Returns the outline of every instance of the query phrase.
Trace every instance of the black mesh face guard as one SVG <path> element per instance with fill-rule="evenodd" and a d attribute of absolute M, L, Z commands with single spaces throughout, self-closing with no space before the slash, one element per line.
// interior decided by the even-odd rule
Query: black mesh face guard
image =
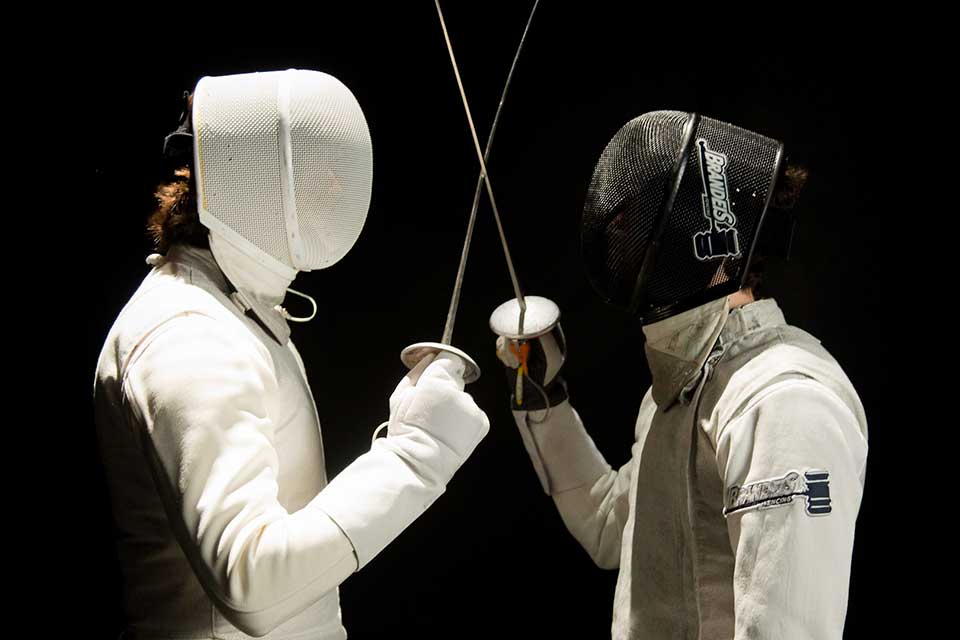
<path fill-rule="evenodd" d="M 606 301 L 638 314 L 644 323 L 656 322 L 742 288 L 756 240 L 783 157 L 782 143 L 729 124 L 685 112 L 662 111 L 647 113 L 627 123 L 608 144 L 596 166 L 588 192 L 582 219 L 581 247 L 590 282 Z"/>

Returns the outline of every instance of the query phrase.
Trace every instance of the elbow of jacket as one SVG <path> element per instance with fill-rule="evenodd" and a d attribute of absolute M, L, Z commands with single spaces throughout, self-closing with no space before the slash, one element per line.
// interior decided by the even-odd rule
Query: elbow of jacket
<path fill-rule="evenodd" d="M 235 609 L 218 600 L 216 603 L 218 609 L 225 619 L 237 629 L 247 635 L 254 637 L 262 637 L 268 634 L 281 624 L 283 620 L 277 619 L 263 615 L 262 613 L 252 613 Z"/>
<path fill-rule="evenodd" d="M 235 561 L 231 563 L 224 561 L 217 570 L 204 572 L 211 580 L 204 580 L 207 594 L 227 622 L 249 636 L 263 637 L 303 611 L 307 607 L 330 595 L 356 566 L 354 552 L 349 541 L 331 520 L 327 519 L 329 528 L 335 531 L 338 539 L 331 538 L 333 546 L 327 546 L 335 555 L 323 556 L 331 562 L 307 573 L 300 569 L 292 569 L 292 559 L 274 552 L 283 546 L 274 541 L 264 541 L 269 536 L 269 525 L 260 526 L 245 542 L 242 550 L 236 552 Z M 345 572 L 348 565 L 351 571 Z"/>
<path fill-rule="evenodd" d="M 325 572 L 322 578 L 318 573 L 310 583 L 309 589 L 297 588 L 290 593 L 291 584 L 280 588 L 270 579 L 271 567 L 263 566 L 259 572 L 238 570 L 237 566 L 217 581 L 209 596 L 226 621 L 242 632 L 253 637 L 263 637 L 299 614 L 306 608 L 335 592 L 345 575 L 337 573 L 338 569 L 330 569 L 335 573 Z M 350 567 L 356 567 L 352 549 L 349 553 Z M 337 566 L 344 565 L 342 560 Z"/>
<path fill-rule="evenodd" d="M 276 598 L 276 594 L 270 589 L 254 588 L 249 584 L 243 584 L 228 578 L 226 583 L 219 585 L 218 593 L 211 594 L 213 602 L 223 617 L 233 626 L 245 634 L 254 637 L 266 636 L 299 612 L 286 610 Z M 317 597 L 318 600 L 337 587 L 333 585 L 330 589 Z"/>
<path fill-rule="evenodd" d="M 620 553 L 620 541 L 619 536 L 613 536 L 611 532 L 604 526 L 590 539 L 581 541 L 582 546 L 585 548 L 593 561 L 598 568 L 606 570 L 616 569 L 619 567 Z"/>
<path fill-rule="evenodd" d="M 283 612 L 265 603 L 265 608 L 259 608 L 258 603 L 253 602 L 251 607 L 242 610 L 220 598 L 215 598 L 214 602 L 223 617 L 238 630 L 249 636 L 260 638 L 265 637 L 300 611 Z M 321 597 L 326 596 L 328 592 L 325 592 Z"/>
<path fill-rule="evenodd" d="M 608 570 L 617 569 L 619 566 L 619 559 L 618 554 L 612 553 L 607 549 L 599 546 L 591 550 L 588 550 L 589 555 L 596 566 L 601 569 Z"/>
<path fill-rule="evenodd" d="M 270 624 L 257 623 L 245 624 L 232 623 L 237 629 L 250 636 L 258 638 L 266 636 L 281 624 L 279 620 L 276 623 Z"/>
<path fill-rule="evenodd" d="M 570 529 L 574 537 L 596 566 L 601 569 L 615 569 L 619 567 L 619 544 L 615 545 L 611 545 L 610 540 L 604 538 L 602 532 L 598 533 Z"/>
<path fill-rule="evenodd" d="M 617 569 L 619 565 L 618 561 L 609 557 L 597 554 L 591 557 L 598 568 L 606 570 L 610 570 Z"/>

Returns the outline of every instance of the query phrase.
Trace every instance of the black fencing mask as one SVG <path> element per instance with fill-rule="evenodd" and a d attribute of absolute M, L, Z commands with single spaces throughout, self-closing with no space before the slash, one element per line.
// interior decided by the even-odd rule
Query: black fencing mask
<path fill-rule="evenodd" d="M 639 116 L 622 127 L 605 148 L 595 168 L 584 207 L 581 232 L 582 253 L 591 283 L 606 301 L 638 314 L 644 324 L 656 322 L 741 289 L 783 161 L 783 143 L 747 130 L 700 115 L 674 111 L 656 111 Z"/>

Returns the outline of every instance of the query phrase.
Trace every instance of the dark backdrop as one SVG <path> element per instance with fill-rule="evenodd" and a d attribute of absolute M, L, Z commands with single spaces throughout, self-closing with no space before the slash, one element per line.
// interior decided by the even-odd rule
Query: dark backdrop
<path fill-rule="evenodd" d="M 578 218 L 593 165 L 608 140 L 627 120 L 652 109 L 694 110 L 784 140 L 790 155 L 810 168 L 811 178 L 802 200 L 793 262 L 771 270 L 770 284 L 789 321 L 815 334 L 838 359 L 861 394 L 871 428 L 867 484 L 858 524 L 845 637 L 864 637 L 873 612 L 886 610 L 892 623 L 900 596 L 885 585 L 896 564 L 885 551 L 894 536 L 880 506 L 897 495 L 890 432 L 898 411 L 890 390 L 894 353 L 884 316 L 887 290 L 899 284 L 880 256 L 893 214 L 880 191 L 867 182 L 884 150 L 872 125 L 889 92 L 879 46 L 814 24 L 801 37 L 773 36 L 774 28 L 718 28 L 679 7 L 669 18 L 602 4 L 541 3 L 503 113 L 490 165 L 498 201 L 524 290 L 557 301 L 570 347 L 566 376 L 574 403 L 611 466 L 627 462 L 638 404 L 649 382 L 638 322 L 603 306 L 587 284 L 578 256 Z M 387 397 L 405 371 L 397 355 L 409 343 L 440 338 L 478 167 L 433 5 L 425 2 L 338 12 L 319 7 L 298 21 L 296 36 L 263 40 L 263 33 L 279 33 L 271 21 L 221 29 L 218 22 L 179 23 L 160 14 L 146 17 L 161 29 L 105 28 L 85 46 L 92 57 L 81 80 L 95 127 L 110 133 L 84 139 L 85 187 L 79 200 L 93 214 L 81 246 L 94 286 L 83 295 L 89 322 L 76 402 L 89 409 L 68 442 L 86 500 L 73 513 L 85 523 L 74 532 L 85 551 L 76 562 L 85 587 L 75 594 L 76 623 L 107 639 L 119 632 L 119 582 L 112 550 L 110 518 L 95 449 L 90 392 L 98 352 L 117 312 L 148 270 L 143 260 L 152 250 L 143 227 L 161 171 L 161 138 L 176 125 L 181 93 L 204 75 L 299 67 L 328 71 L 349 85 L 365 111 L 374 146 L 374 193 L 364 232 L 351 253 L 329 270 L 298 275 L 295 286 L 319 299 L 318 318 L 292 329 L 316 396 L 331 477 L 368 448 L 371 430 L 388 416 Z M 570 536 L 536 478 L 508 410 L 506 386 L 486 321 L 492 308 L 513 295 L 486 202 L 480 211 L 454 342 L 477 359 L 485 375 L 468 389 L 491 418 L 491 432 L 434 506 L 371 563 L 341 586 L 343 618 L 352 637 L 608 637 L 616 572 L 598 570 Z M 447 3 L 447 21 L 481 140 L 485 139 L 529 7 L 527 2 Z"/>

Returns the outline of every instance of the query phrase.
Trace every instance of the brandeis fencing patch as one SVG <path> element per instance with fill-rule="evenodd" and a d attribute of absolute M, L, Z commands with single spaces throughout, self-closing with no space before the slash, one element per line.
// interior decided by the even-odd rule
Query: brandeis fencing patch
<path fill-rule="evenodd" d="M 798 471 L 791 471 L 782 477 L 760 481 L 741 486 L 733 486 L 727 492 L 727 503 L 723 511 L 724 516 L 751 509 L 762 509 L 773 508 L 790 504 L 797 498 L 805 498 L 807 515 L 820 516 L 829 514 L 832 510 L 829 487 L 829 472 L 824 470 L 808 470 L 801 475 Z"/>

